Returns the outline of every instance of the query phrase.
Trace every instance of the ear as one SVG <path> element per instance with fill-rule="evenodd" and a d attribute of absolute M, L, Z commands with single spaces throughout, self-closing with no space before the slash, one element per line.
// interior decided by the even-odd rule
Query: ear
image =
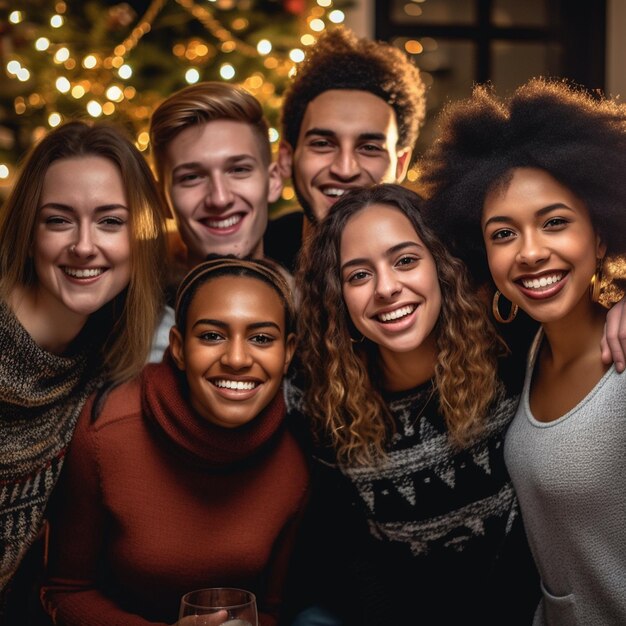
<path fill-rule="evenodd" d="M 293 157 L 293 149 L 286 141 L 282 140 L 280 141 L 277 160 L 278 168 L 280 175 L 283 179 L 288 179 L 292 177 Z"/>
<path fill-rule="evenodd" d="M 283 182 L 279 168 L 278 163 L 272 163 L 268 169 L 268 174 L 269 178 L 268 185 L 268 203 L 274 203 L 279 199 L 283 188 Z"/>
<path fill-rule="evenodd" d="M 412 152 L 412 148 L 405 148 L 397 153 L 396 180 L 397 183 L 401 183 L 406 176 L 411 158 Z"/>
<path fill-rule="evenodd" d="M 179 330 L 175 325 L 171 327 L 169 337 L 169 346 L 171 355 L 179 370 L 185 371 L 185 366 L 183 342 L 183 338 Z"/>
<path fill-rule="evenodd" d="M 283 370 L 283 374 L 286 374 L 292 359 L 295 353 L 296 345 L 296 333 L 290 333 L 286 339 L 285 362 Z"/>
<path fill-rule="evenodd" d="M 597 259 L 604 259 L 605 256 L 607 251 L 607 247 L 605 243 L 601 240 L 600 235 L 596 235 L 596 255 Z"/>

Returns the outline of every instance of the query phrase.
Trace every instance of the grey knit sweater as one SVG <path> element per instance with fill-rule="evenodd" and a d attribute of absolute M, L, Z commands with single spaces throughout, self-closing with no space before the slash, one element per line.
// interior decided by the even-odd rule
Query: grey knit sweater
<path fill-rule="evenodd" d="M 618 374 L 612 366 L 582 402 L 558 419 L 547 423 L 537 421 L 532 415 L 529 403 L 529 387 L 542 336 L 540 331 L 531 350 L 524 388 L 519 408 L 506 437 L 505 458 L 519 501 L 531 548 L 541 576 L 543 597 L 535 616 L 534 625 L 591 626 L 626 625 L 626 374 Z"/>
<path fill-rule="evenodd" d="M 25 553 L 36 537 L 41 527 L 46 504 L 59 475 L 66 448 L 71 438 L 82 405 L 96 385 L 86 345 L 78 352 L 64 356 L 57 356 L 42 349 L 37 345 L 4 303 L 0 303 L 0 615 L 1 609 L 2 591 L 11 579 Z"/>

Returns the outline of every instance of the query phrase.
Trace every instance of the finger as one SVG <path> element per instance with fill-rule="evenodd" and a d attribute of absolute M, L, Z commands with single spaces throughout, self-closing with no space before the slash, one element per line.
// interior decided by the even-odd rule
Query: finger
<path fill-rule="evenodd" d="M 607 364 L 614 362 L 617 371 L 620 372 L 624 371 L 626 364 L 626 303 L 622 299 L 607 314 L 605 325 L 605 335 L 602 340 L 607 344 L 601 343 L 603 361 Z"/>

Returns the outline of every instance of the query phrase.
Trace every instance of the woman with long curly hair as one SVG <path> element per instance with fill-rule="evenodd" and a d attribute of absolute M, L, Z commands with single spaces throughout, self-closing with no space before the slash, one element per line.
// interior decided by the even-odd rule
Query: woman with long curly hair
<path fill-rule="evenodd" d="M 506 437 L 505 459 L 517 492 L 530 544 L 542 581 L 542 598 L 535 615 L 535 624 L 626 624 L 626 499 L 622 486 L 626 478 L 626 378 L 600 349 L 607 316 L 602 290 L 611 255 L 626 254 L 626 106 L 559 81 L 535 79 L 518 88 L 510 98 L 499 98 L 492 89 L 478 87 L 472 98 L 449 108 L 442 119 L 441 137 L 424 162 L 425 181 L 430 185 L 432 218 L 471 262 L 475 275 L 491 275 L 497 289 L 493 302 L 494 315 L 515 326 L 515 313 L 519 307 L 540 324 L 528 358 L 520 404 Z M 505 299 L 511 302 L 505 315 L 499 308 Z"/>
<path fill-rule="evenodd" d="M 469 287 L 463 264 L 450 254 L 421 217 L 422 199 L 415 193 L 396 185 L 387 184 L 352 192 L 339 201 L 306 244 L 298 277 L 300 291 L 300 357 L 306 382 L 301 398 L 292 390 L 291 397 L 310 421 L 317 440 L 319 502 L 328 504 L 312 524 L 324 537 L 313 549 L 325 565 L 324 579 L 341 592 L 338 597 L 317 595 L 346 624 L 399 624 L 422 615 L 437 615 L 440 624 L 481 617 L 482 623 L 513 623 L 522 615 L 502 614 L 498 602 L 506 602 L 497 587 L 507 579 L 504 554 L 518 537 L 516 500 L 502 457 L 502 441 L 517 402 L 506 395 L 497 374 L 498 341 L 481 302 Z M 339 556 L 326 555 L 320 546 L 333 535 L 337 543 L 329 551 L 343 554 L 343 568 Z M 340 531 L 341 519 L 346 519 L 345 532 Z"/>

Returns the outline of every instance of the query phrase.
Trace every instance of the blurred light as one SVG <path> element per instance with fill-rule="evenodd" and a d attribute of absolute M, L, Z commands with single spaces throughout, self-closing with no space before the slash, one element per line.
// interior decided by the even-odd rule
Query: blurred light
<path fill-rule="evenodd" d="M 221 50 L 226 53 L 228 53 L 232 52 L 236 49 L 236 45 L 234 41 L 230 40 L 226 41 L 224 41 L 221 45 Z"/>
<path fill-rule="evenodd" d="M 415 4 L 411 3 L 409 4 L 405 4 L 404 8 L 404 12 L 408 15 L 414 17 L 420 16 L 423 12 L 421 7 L 420 7 Z"/>
<path fill-rule="evenodd" d="M 321 7 L 328 7 L 332 5 L 332 0 L 317 0 L 317 4 Z"/>
<path fill-rule="evenodd" d="M 200 77 L 200 74 L 198 70 L 194 68 L 190 68 L 192 69 L 188 69 L 185 73 L 185 79 L 188 84 L 193 84 L 199 81 Z"/>
<path fill-rule="evenodd" d="M 102 106 L 102 110 L 105 115 L 112 115 L 115 111 L 115 105 L 111 102 L 107 102 Z"/>
<path fill-rule="evenodd" d="M 20 70 L 16 73 L 18 79 L 22 82 L 27 82 L 30 77 L 30 72 L 25 68 L 20 68 Z"/>
<path fill-rule="evenodd" d="M 419 41 L 415 40 L 408 40 L 405 44 L 405 49 L 407 53 L 412 54 L 420 54 L 423 50 L 423 46 Z"/>
<path fill-rule="evenodd" d="M 12 60 L 7 63 L 7 70 L 10 74 L 17 75 L 21 68 L 21 64 L 17 61 L 16 60 Z"/>
<path fill-rule="evenodd" d="M 53 15 L 50 20 L 50 25 L 54 28 L 58 28 L 62 26 L 64 22 L 63 16 L 59 15 Z"/>
<path fill-rule="evenodd" d="M 86 108 L 88 113 L 93 117 L 97 117 L 101 116 L 103 112 L 102 107 L 96 100 L 92 100 L 87 103 Z"/>
<path fill-rule="evenodd" d="M 120 44 L 114 48 L 114 54 L 119 57 L 122 57 L 126 52 L 126 48 L 124 45 Z"/>
<path fill-rule="evenodd" d="M 201 43 L 202 44 L 197 45 L 196 48 L 196 52 L 197 56 L 202 57 L 207 55 L 209 51 L 209 49 L 206 45 Z"/>
<path fill-rule="evenodd" d="M 55 84 L 58 91 L 62 93 L 67 93 L 71 88 L 71 84 L 69 80 L 65 77 L 58 77 Z"/>
<path fill-rule="evenodd" d="M 120 68 L 124 63 L 124 61 L 123 57 L 119 56 L 115 56 L 111 61 L 112 66 L 116 68 Z"/>
<path fill-rule="evenodd" d="M 274 57 L 269 57 L 265 59 L 263 63 L 266 68 L 269 69 L 276 69 L 278 66 L 278 60 Z"/>
<path fill-rule="evenodd" d="M 48 124 L 53 128 L 57 126 L 61 123 L 62 119 L 61 115 L 59 113 L 55 112 L 49 115 L 48 120 Z"/>
<path fill-rule="evenodd" d="M 249 23 L 247 19 L 243 18 L 239 17 L 241 18 L 236 18 L 232 23 L 232 28 L 235 30 L 241 30 L 245 29 L 248 25 Z"/>
<path fill-rule="evenodd" d="M 112 85 L 107 89 L 106 94 L 107 98 L 112 101 L 119 102 L 123 100 L 124 96 L 123 92 L 120 87 L 116 85 Z"/>
<path fill-rule="evenodd" d="M 340 10 L 332 10 L 328 16 L 328 19 L 332 22 L 336 24 L 338 24 L 342 23 L 345 19 L 345 14 Z"/>
<path fill-rule="evenodd" d="M 54 56 L 54 61 L 57 63 L 62 63 L 68 60 L 70 55 L 69 49 L 65 47 L 61 47 L 63 48 L 58 49 Z"/>
<path fill-rule="evenodd" d="M 270 129 L 269 127 L 269 139 L 271 143 L 275 143 L 279 138 L 280 137 L 279 133 L 276 128 L 271 127 Z"/>
<path fill-rule="evenodd" d="M 257 50 L 261 55 L 265 55 L 270 53 L 272 49 L 272 45 L 270 41 L 266 39 L 261 39 L 257 44 Z"/>
<path fill-rule="evenodd" d="M 407 177 L 408 181 L 413 182 L 417 181 L 418 177 L 418 172 L 414 169 L 410 169 L 407 173 Z"/>
<path fill-rule="evenodd" d="M 119 76 L 123 79 L 127 79 L 131 77 L 132 75 L 132 69 L 128 64 L 124 64 L 119 68 L 118 72 Z"/>
<path fill-rule="evenodd" d="M 295 195 L 294 189 L 290 186 L 285 186 L 283 189 L 282 193 L 282 197 L 283 199 L 288 201 L 294 199 Z"/>
<path fill-rule="evenodd" d="M 295 63 L 298 63 L 304 60 L 305 56 L 304 52 L 300 49 L 296 48 L 291 50 L 289 54 L 289 58 Z"/>
<path fill-rule="evenodd" d="M 316 32 L 320 32 L 325 29 L 325 25 L 324 23 L 321 19 L 317 18 L 310 21 L 309 26 L 312 30 Z"/>
<path fill-rule="evenodd" d="M 66 2 L 60 1 L 55 4 L 55 8 L 56 12 L 61 14 L 66 12 L 67 7 L 65 3 Z"/>
<path fill-rule="evenodd" d="M 301 43 L 306 46 L 309 46 L 314 44 L 316 40 L 311 34 L 308 33 L 303 35 L 300 39 Z"/>
<path fill-rule="evenodd" d="M 137 142 L 141 145 L 147 146 L 149 142 L 150 138 L 149 137 L 149 133 L 145 131 L 143 131 L 138 135 L 137 140 Z"/>
<path fill-rule="evenodd" d="M 230 80 L 230 79 L 234 78 L 236 72 L 233 66 L 229 64 L 223 64 L 220 68 L 219 72 L 221 77 L 226 80 Z"/>
<path fill-rule="evenodd" d="M 44 101 L 40 94 L 35 92 L 36 93 L 31 93 L 28 97 L 28 102 L 30 105 L 35 107 L 40 106 L 44 104 Z"/>
<path fill-rule="evenodd" d="M 93 69 L 97 64 L 97 58 L 92 54 L 90 54 L 83 59 L 82 64 L 86 69 Z"/>
<path fill-rule="evenodd" d="M 6 164 L 2 163 L 1 165 L 0 163 L 0 179 L 5 179 L 9 177 L 9 173 L 10 173 L 9 169 Z"/>
<path fill-rule="evenodd" d="M 20 23 L 23 19 L 23 15 L 21 11 L 15 10 L 10 13 L 9 17 L 9 21 L 14 24 L 16 24 Z"/>
<path fill-rule="evenodd" d="M 44 37 L 41 37 L 36 40 L 35 45 L 35 49 L 39 51 L 44 51 L 48 49 L 50 45 L 50 40 Z"/>
<path fill-rule="evenodd" d="M 73 87 L 71 91 L 71 95 L 76 99 L 80 99 L 81 98 L 85 95 L 86 90 L 85 89 L 82 85 L 77 85 Z"/>
<path fill-rule="evenodd" d="M 255 90 L 261 88 L 263 84 L 263 77 L 259 75 L 254 75 L 247 78 L 245 82 L 248 89 Z"/>
<path fill-rule="evenodd" d="M 131 99 L 136 95 L 136 90 L 135 88 L 131 86 L 127 86 L 126 88 L 125 86 L 124 93 L 123 91 L 125 97 L 130 100 Z"/>

